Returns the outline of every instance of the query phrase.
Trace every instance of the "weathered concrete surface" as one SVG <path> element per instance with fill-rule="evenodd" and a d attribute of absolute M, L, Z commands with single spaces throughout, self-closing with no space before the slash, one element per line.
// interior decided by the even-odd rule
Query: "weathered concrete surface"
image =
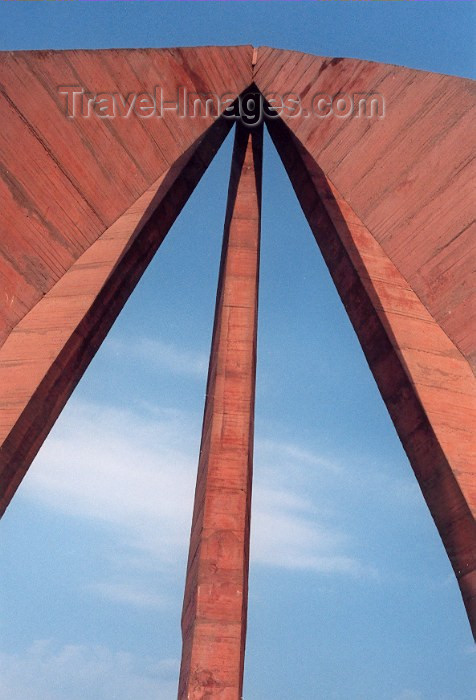
<path fill-rule="evenodd" d="M 201 700 L 205 698 L 241 699 L 246 628 L 254 411 L 259 257 L 262 148 L 262 127 L 249 130 L 238 125 L 233 153 L 220 274 L 206 398 L 182 620 L 183 648 L 179 692 L 179 700 Z"/>
<path fill-rule="evenodd" d="M 384 119 L 293 117 L 270 122 L 272 135 L 348 312 L 452 562 L 474 630 L 476 623 L 476 539 L 473 520 L 476 509 L 474 442 L 475 379 L 470 369 L 476 359 L 475 284 L 471 282 L 475 262 L 471 162 L 474 145 L 474 82 L 463 79 L 358 60 L 318 57 L 261 46 L 168 49 L 0 53 L 0 508 L 2 512 L 70 394 L 231 124 L 214 121 L 212 117 L 184 118 L 170 109 L 162 119 L 67 119 L 58 86 L 81 86 L 91 92 L 138 93 L 162 86 L 166 101 L 173 101 L 180 85 L 190 92 L 242 93 L 253 81 L 262 92 L 297 93 L 308 113 L 316 93 L 380 93 L 386 99 Z M 226 395 L 233 400 L 233 385 Z"/>
<path fill-rule="evenodd" d="M 379 93 L 385 97 L 385 116 L 381 119 L 302 116 L 290 117 L 284 112 L 282 118 L 362 221 L 435 319 L 466 358 L 476 367 L 476 309 L 474 196 L 476 133 L 473 127 L 475 106 L 476 83 L 471 80 L 356 59 L 328 58 L 260 46 L 254 71 L 254 81 L 262 92 L 295 93 L 300 96 L 303 108 L 309 115 L 315 94 L 360 94 Z"/>
<path fill-rule="evenodd" d="M 219 120 L 170 168 L 121 216 L 89 246 L 53 286 L 16 325 L 0 348 L 0 515 L 3 513 L 41 445 L 72 392 L 150 261 L 231 127 L 231 122 Z"/>
<path fill-rule="evenodd" d="M 183 118 L 171 108 L 163 112 L 163 117 L 140 118 L 134 113 L 125 118 L 103 119 L 94 114 L 86 118 L 65 116 L 66 97 L 59 94 L 58 87 L 80 87 L 90 92 L 129 95 L 153 92 L 156 86 L 162 87 L 165 102 L 174 103 L 179 87 L 189 92 L 240 93 L 250 84 L 252 46 L 162 49 L 41 51 L 0 52 L 0 198 L 1 202 L 0 243 L 0 346 L 15 325 L 61 277 L 87 248 L 133 204 L 213 124 L 213 117 Z"/>
<path fill-rule="evenodd" d="M 360 342 L 378 386 L 411 463 L 456 575 L 474 634 L 476 630 L 476 529 L 474 517 L 476 510 L 476 383 L 468 362 L 432 316 L 365 225 L 295 137 L 282 122 L 270 122 L 270 131 Z"/>
<path fill-rule="evenodd" d="M 187 119 L 172 109 L 164 110 L 162 118 L 142 119 L 132 113 L 128 118 L 102 119 L 97 116 L 66 118 L 65 99 L 57 88 L 76 85 L 94 93 L 134 94 L 160 87 L 165 101 L 177 101 L 177 90 L 208 93 L 241 92 L 250 83 L 252 47 L 209 47 L 192 49 L 0 52 L 0 379 L 0 515 L 2 514 L 30 463 L 139 278 L 233 123 L 216 121 L 212 115 Z M 156 209 L 155 217 L 141 231 Z"/>

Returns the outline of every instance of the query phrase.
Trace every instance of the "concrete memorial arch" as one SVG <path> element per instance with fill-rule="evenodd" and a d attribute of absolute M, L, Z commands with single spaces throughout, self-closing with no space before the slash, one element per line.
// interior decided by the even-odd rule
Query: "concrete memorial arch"
<path fill-rule="evenodd" d="M 476 423 L 476 321 L 475 284 L 470 282 L 475 260 L 471 155 L 474 150 L 474 83 L 469 80 L 355 59 L 326 58 L 265 47 L 240 46 L 132 50 L 3 52 L 0 58 L 0 513 L 4 512 L 46 436 L 156 251 L 231 128 L 236 126 L 233 151 L 182 620 L 183 646 L 179 699 L 241 698 L 245 646 L 255 384 L 263 122 L 267 126 L 357 335 L 454 569 L 474 634 L 476 630 L 476 479 L 474 427 Z"/>

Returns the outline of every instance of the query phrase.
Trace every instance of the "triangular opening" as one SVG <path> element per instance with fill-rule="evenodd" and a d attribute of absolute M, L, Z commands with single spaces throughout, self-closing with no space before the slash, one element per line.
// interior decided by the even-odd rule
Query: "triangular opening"
<path fill-rule="evenodd" d="M 249 636 L 253 640 L 253 625 L 271 630 L 267 650 L 255 648 L 248 656 L 248 666 L 256 684 L 249 689 L 261 698 L 270 693 L 269 677 L 262 669 L 275 667 L 279 653 L 285 654 L 279 664 L 283 669 L 282 675 L 274 672 L 273 698 L 290 697 L 285 670 L 291 659 L 294 666 L 301 663 L 303 678 L 312 675 L 315 666 L 314 655 L 321 653 L 314 639 L 310 617 L 314 617 L 316 627 L 326 630 L 325 638 L 333 640 L 334 624 L 350 630 L 343 653 L 340 637 L 335 647 L 330 642 L 320 662 L 333 670 L 330 675 L 337 677 L 344 657 L 348 669 L 354 666 L 356 675 L 370 653 L 379 660 L 380 668 L 385 669 L 386 677 L 396 679 L 399 672 L 394 659 L 391 665 L 381 652 L 390 637 L 394 646 L 399 638 L 401 606 L 398 602 L 398 595 L 413 596 L 413 610 L 425 605 L 430 620 L 434 600 L 428 593 L 432 576 L 438 576 L 447 565 L 433 533 L 423 508 L 416 512 L 413 501 L 415 490 L 411 477 L 404 477 L 402 452 L 393 432 L 393 428 L 382 410 L 382 404 L 362 357 L 361 352 L 322 261 L 310 251 L 315 248 L 312 239 L 295 256 L 290 236 L 287 240 L 288 253 L 282 250 L 280 273 L 274 272 L 274 283 L 270 273 L 266 284 L 266 272 L 262 277 L 262 291 L 268 283 L 267 302 L 261 297 L 261 329 L 263 324 L 263 306 L 268 308 L 269 337 L 266 342 L 271 354 L 278 363 L 263 364 L 263 357 L 259 358 L 258 383 L 260 387 L 260 372 L 269 371 L 268 386 L 264 385 L 263 398 L 270 391 L 275 415 L 271 431 L 280 436 L 273 447 L 271 438 L 257 430 L 257 439 L 262 441 L 261 449 L 265 459 L 280 453 L 283 469 L 291 461 L 295 467 L 297 461 L 301 466 L 294 475 L 301 479 L 300 492 L 290 492 L 291 483 L 274 484 L 267 495 L 277 513 L 283 515 L 282 526 L 287 538 L 286 556 L 276 550 L 265 564 L 272 568 L 280 568 L 284 573 L 276 578 L 276 588 L 282 595 L 283 605 L 263 605 L 261 622 L 257 603 Z M 159 437 L 171 438 L 171 446 L 164 458 L 164 465 L 168 467 L 168 479 L 172 480 L 186 471 L 186 465 L 180 462 L 190 433 L 200 428 L 196 421 L 189 422 L 169 405 L 154 414 L 155 423 L 147 422 L 143 415 L 151 409 L 142 403 L 144 388 L 153 398 L 159 390 L 145 367 L 159 355 L 163 374 L 161 388 L 166 396 L 178 391 L 178 382 L 170 380 L 167 371 L 179 378 L 183 391 L 177 401 L 181 406 L 190 405 L 192 413 L 197 401 L 196 384 L 193 393 L 190 389 L 191 381 L 202 381 L 206 368 L 209 334 L 204 331 L 206 325 L 210 329 L 217 270 L 217 265 L 224 207 L 217 207 L 211 197 L 204 196 L 197 205 L 195 217 L 207 210 L 207 217 L 201 219 L 200 237 L 189 237 L 186 252 L 174 249 L 171 237 L 164 243 L 163 254 L 151 264 L 138 291 L 143 288 L 144 299 L 153 297 L 154 275 L 160 269 L 179 270 L 188 260 L 188 269 L 194 275 L 180 277 L 171 273 L 168 293 L 158 294 L 154 311 L 163 314 L 162 323 L 167 329 L 167 338 L 140 336 L 145 317 L 141 296 L 132 296 L 130 308 L 134 313 L 128 322 L 125 314 L 121 316 L 104 349 L 97 357 L 86 378 L 92 377 L 98 367 L 97 380 L 90 387 L 90 397 L 86 395 L 85 404 L 100 392 L 104 404 L 110 400 L 117 404 L 114 411 L 101 414 L 89 406 L 77 416 L 81 427 L 80 441 L 88 450 L 86 439 L 97 445 L 101 440 L 101 429 L 107 432 L 119 415 L 120 436 L 116 430 L 116 442 L 125 449 L 114 454 L 119 459 L 130 456 L 130 470 L 140 471 L 147 463 L 147 451 L 144 447 L 150 439 L 153 451 L 158 444 L 156 431 L 159 420 Z M 90 591 L 108 600 L 108 610 L 102 622 L 109 616 L 109 625 L 115 616 L 114 605 L 129 604 L 136 612 L 122 614 L 120 623 L 115 623 L 118 636 L 135 637 L 137 653 L 150 656 L 150 637 L 144 638 L 144 629 L 154 620 L 164 639 L 176 639 L 175 651 L 178 647 L 177 605 L 173 622 L 171 615 L 164 625 L 165 610 L 170 601 L 167 594 L 176 592 L 173 578 L 168 577 L 167 568 L 171 566 L 171 560 L 161 559 L 163 577 L 167 582 L 164 596 L 125 585 L 118 576 L 111 582 L 97 581 Z M 417 528 L 421 538 L 421 557 L 425 559 L 425 570 L 434 574 L 421 574 L 419 593 L 415 593 L 412 572 L 413 556 L 399 551 L 392 554 L 391 561 L 398 559 L 408 578 L 397 592 L 397 602 L 388 605 L 388 589 L 383 592 L 377 590 L 389 572 L 372 571 L 372 565 L 350 555 L 344 544 L 347 528 L 350 542 L 357 532 L 362 539 L 370 531 L 374 534 L 379 522 L 385 522 L 389 542 L 398 537 L 400 548 L 404 542 L 415 548 L 412 534 Z M 329 521 L 343 526 L 342 530 L 322 527 L 321 517 L 309 508 L 309 494 L 313 490 L 316 498 L 323 493 L 319 481 L 324 470 L 329 480 L 330 494 L 342 477 L 341 463 L 351 451 L 356 452 L 355 443 L 362 444 L 365 456 L 362 461 L 369 459 L 373 464 L 363 478 L 368 480 L 363 485 L 361 477 L 346 473 L 343 488 L 347 488 L 349 499 L 355 503 L 364 499 L 369 491 L 381 486 L 382 490 L 397 491 L 395 498 L 384 495 L 374 510 L 366 504 L 360 511 L 361 521 L 352 513 L 329 513 Z M 167 528 L 165 519 L 163 523 L 156 523 L 155 530 L 145 523 L 150 542 L 138 541 L 134 533 L 114 551 L 116 576 L 120 568 L 118 561 L 127 548 L 131 565 L 139 559 L 153 563 L 153 554 L 148 550 L 151 542 L 157 546 Z M 143 389 L 138 393 L 141 397 L 134 406 L 118 386 L 113 370 L 114 354 L 128 353 L 134 365 L 134 373 L 128 381 Z M 363 645 L 361 654 L 354 653 L 357 645 L 362 642 L 361 631 L 373 609 L 371 601 L 377 599 L 388 615 L 379 618 L 377 640 L 373 650 Z M 297 588 L 301 597 L 306 596 L 311 613 L 298 620 L 289 618 L 286 627 L 287 638 L 296 640 L 295 652 L 283 643 L 284 618 L 279 619 L 283 608 L 291 609 Z M 319 680 L 295 690 L 305 696 L 331 696 L 333 689 L 326 680 Z M 135 515 L 139 526 L 143 525 L 154 506 L 154 487 L 160 487 L 159 482 L 153 482 L 144 497 L 143 510 L 136 508 Z M 274 185 L 268 206 L 285 211 L 291 208 L 289 195 L 281 185 Z M 292 558 L 291 523 L 293 515 L 298 536 L 309 536 L 311 550 L 302 549 Z M 294 210 L 293 223 L 283 225 L 281 216 L 270 217 L 270 228 L 277 228 L 284 232 L 290 228 L 303 228 L 302 218 Z M 383 538 L 369 538 L 381 562 L 390 562 Z M 184 491 L 180 493 L 181 502 L 175 504 L 163 497 L 163 511 L 174 518 L 183 506 Z M 95 517 L 101 518 L 112 534 L 122 513 L 116 511 L 109 519 L 105 509 Z M 251 602 L 255 594 L 265 596 L 272 579 L 260 580 L 256 572 L 257 586 L 251 586 Z M 282 282 L 286 277 L 290 281 L 298 275 L 302 278 L 296 286 L 294 304 L 287 303 L 292 287 L 291 282 L 283 295 Z M 74 494 L 63 492 L 63 500 L 78 517 L 82 516 L 81 505 L 75 502 Z M 321 453 L 321 442 L 339 444 L 339 458 L 333 463 L 333 454 Z M 379 460 L 391 458 L 393 466 L 402 471 L 401 480 L 392 481 L 392 468 L 382 469 Z M 196 342 L 199 336 L 201 345 L 207 350 L 196 355 L 182 351 L 191 341 Z M 307 327 L 296 321 L 300 305 L 307 302 L 309 314 Z M 167 300 L 175 300 L 186 290 L 181 316 L 167 304 Z M 405 509 L 409 516 L 397 534 L 389 513 L 400 519 Z M 203 278 L 212 269 L 207 285 L 198 287 L 193 283 L 198 266 Z M 68 533 L 83 557 L 82 561 L 88 561 L 83 547 L 72 527 Z M 95 629 L 96 623 L 93 619 L 93 608 L 87 603 L 84 608 L 90 631 Z M 217 162 L 215 181 L 218 193 L 227 181 L 218 174 L 218 167 L 223 167 L 224 160 Z M 124 448 L 131 435 L 139 435 L 141 443 L 129 452 Z M 352 597 L 356 588 L 360 588 L 362 606 L 357 615 Z M 305 479 L 310 471 L 320 473 L 317 483 L 306 486 Z M 162 679 L 167 692 L 176 682 L 175 676 L 171 673 Z M 82 504 L 85 509 L 97 507 L 100 483 L 89 504 Z M 361 395 L 367 394 L 366 407 L 375 407 L 375 415 L 362 410 Z M 326 403 L 316 400 L 316 389 L 336 401 Z M 355 674 L 348 671 L 353 683 L 344 687 L 349 696 L 355 691 Z M 268 243 L 268 257 L 263 249 L 263 261 L 267 256 L 270 265 L 276 249 Z M 338 362 L 349 368 L 337 377 L 332 376 Z M 321 615 L 322 608 L 338 610 L 337 618 Z M 202 311 L 197 315 L 192 315 L 186 310 L 189 301 Z M 344 581 L 329 583 L 326 574 L 348 577 Z M 275 351 L 285 338 L 289 343 L 287 350 Z M 121 341 L 121 323 L 131 325 Z M 151 326 L 160 327 L 155 313 L 150 316 Z M 407 625 L 411 628 L 411 606 L 407 605 Z M 346 413 L 349 421 L 339 423 L 335 418 Z M 332 309 L 332 325 L 327 333 L 325 327 L 329 322 L 329 309 Z M 457 607 L 456 598 L 449 593 L 448 604 Z M 309 634 L 309 643 L 298 648 L 305 634 Z M 316 595 L 315 573 L 322 574 Z M 262 507 L 262 515 L 269 515 L 269 502 Z M 291 384 L 300 387 L 291 400 Z M 93 535 L 85 532 L 85 540 L 92 545 Z M 129 419 L 137 411 L 142 412 L 140 420 Z M 137 498 L 138 494 L 131 489 L 125 497 Z M 210 257 L 203 255 L 205 241 L 210 253 Z M 204 236 L 204 219 L 211 236 Z M 215 200 L 225 202 L 223 191 Z M 314 416 L 318 416 L 319 428 L 316 432 Z M 313 347 L 322 354 L 318 362 Z M 329 508 L 329 504 L 321 501 L 321 509 Z M 407 655 L 401 664 L 412 662 Z M 196 225 L 190 216 L 188 227 Z M 385 447 L 382 446 L 382 436 L 385 432 Z M 260 332 L 261 347 L 266 348 Z M 314 306 L 310 299 L 319 297 Z M 124 475 L 129 465 L 124 461 Z M 369 686 L 363 678 L 363 689 Z M 309 352 L 301 352 L 305 344 Z M 290 424 L 290 416 L 295 423 L 294 428 Z M 269 156 L 276 163 L 275 153 Z M 276 191 L 283 192 L 283 196 L 276 196 Z M 264 222 L 263 229 L 265 234 L 268 227 Z M 73 469 L 78 465 L 73 457 Z M 58 551 L 64 546 L 58 541 Z M 174 550 L 174 565 L 178 558 Z M 311 390 L 313 378 L 316 388 Z M 167 555 L 176 544 L 171 544 Z M 192 197 L 189 207 L 195 205 Z M 316 379 L 316 375 L 321 378 L 321 384 Z M 279 410 L 286 403 L 286 410 Z M 25 507 L 19 502 L 20 511 Z M 316 554 L 322 544 L 323 550 Z M 174 464 L 175 469 L 170 469 L 170 464 Z M 183 580 L 183 569 L 179 580 Z M 441 602 L 441 591 L 437 593 Z M 313 543 L 318 550 L 312 550 Z M 332 477 L 334 467 L 336 477 Z M 374 449 L 372 456 L 367 456 Z"/>

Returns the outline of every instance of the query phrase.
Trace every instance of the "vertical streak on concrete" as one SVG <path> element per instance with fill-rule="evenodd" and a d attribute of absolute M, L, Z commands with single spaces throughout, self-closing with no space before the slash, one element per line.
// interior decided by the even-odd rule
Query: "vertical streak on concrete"
<path fill-rule="evenodd" d="M 178 698 L 182 700 L 204 700 L 208 698 L 240 700 L 242 689 L 246 627 L 255 386 L 262 159 L 262 126 L 250 128 L 237 124 L 231 169 L 206 397 L 182 619 L 183 648 Z"/>

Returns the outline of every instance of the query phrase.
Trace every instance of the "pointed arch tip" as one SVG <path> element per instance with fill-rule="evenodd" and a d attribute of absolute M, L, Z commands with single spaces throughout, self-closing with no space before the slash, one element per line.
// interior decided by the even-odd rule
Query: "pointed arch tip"
<path fill-rule="evenodd" d="M 175 216 L 231 125 L 211 117 L 183 120 L 171 109 L 160 119 L 105 120 L 93 113 L 90 119 L 68 119 L 58 87 L 84 85 L 115 94 L 139 94 L 160 77 L 166 100 L 182 85 L 192 92 L 241 94 L 252 86 L 264 95 L 294 92 L 299 98 L 300 114 L 282 113 L 267 125 L 320 247 L 326 250 L 330 269 L 417 476 L 457 574 L 467 607 L 476 595 L 473 571 L 476 555 L 474 531 L 474 468 L 468 458 L 475 439 L 470 423 L 475 407 L 476 336 L 470 310 L 476 308 L 476 294 L 467 282 L 471 273 L 474 202 L 469 156 L 474 148 L 474 80 L 351 58 L 332 58 L 263 46 L 207 46 L 209 47 L 0 52 L 0 117 L 4 137 L 0 146 L 2 216 L 8 231 L 0 239 L 0 273 L 5 301 L 0 307 L 0 371 L 7 372 L 5 343 L 11 349 L 22 323 L 27 324 L 36 317 L 43 299 L 50 300 L 56 285 L 66 284 L 83 255 L 91 254 L 126 213 L 137 212 L 143 197 L 152 196 L 146 219 L 161 210 L 166 222 Z M 385 113 L 372 115 L 372 103 L 347 114 L 339 113 L 335 86 L 356 104 L 355 95 L 384 96 Z M 36 425 L 38 445 L 45 438 L 44 426 L 52 423 L 62 400 L 44 410 L 49 413 L 41 431 L 33 403 L 25 406 L 15 433 L 19 441 L 26 426 Z M 0 424 L 9 435 L 8 401 L 19 380 L 9 369 L 7 382 L 0 383 Z M 421 420 L 416 427 L 404 422 L 403 396 Z M 113 275 L 117 288 L 125 290 L 120 254 Z M 94 312 L 102 317 L 105 296 L 98 294 Z M 355 280 L 354 292 L 362 307 L 349 294 L 348 279 Z M 65 371 L 69 388 L 79 378 Z M 423 454 L 431 446 L 433 467 Z M 131 249 L 139 256 L 141 236 Z M 9 470 L 3 449 L 0 465 Z M 316 95 L 324 96 L 323 107 L 315 103 Z M 151 188 L 162 193 L 155 201 Z M 371 342 L 374 332 L 381 345 Z M 145 220 L 139 230 L 148 230 Z"/>

